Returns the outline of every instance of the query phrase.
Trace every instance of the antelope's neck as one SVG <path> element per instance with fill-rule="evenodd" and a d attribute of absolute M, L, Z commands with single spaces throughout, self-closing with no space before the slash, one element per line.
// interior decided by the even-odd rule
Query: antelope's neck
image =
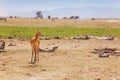
<path fill-rule="evenodd" d="M 39 40 L 40 36 L 37 36 L 36 34 L 35 39 L 35 40 Z"/>

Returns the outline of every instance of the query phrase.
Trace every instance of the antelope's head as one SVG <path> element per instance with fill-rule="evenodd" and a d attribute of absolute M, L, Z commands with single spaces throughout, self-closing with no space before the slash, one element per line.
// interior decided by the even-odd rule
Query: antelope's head
<path fill-rule="evenodd" d="M 44 35 L 40 34 L 42 33 L 38 31 L 36 32 L 36 36 L 40 36 L 39 37 Z"/>

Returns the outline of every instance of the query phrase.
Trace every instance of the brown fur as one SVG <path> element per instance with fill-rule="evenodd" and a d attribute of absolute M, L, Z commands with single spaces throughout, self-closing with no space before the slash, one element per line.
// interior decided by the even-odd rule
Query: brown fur
<path fill-rule="evenodd" d="M 31 63 L 35 63 L 37 59 L 38 62 L 39 60 L 39 50 L 40 40 L 39 39 L 41 35 L 42 37 L 42 35 L 38 30 L 34 38 L 31 39 L 30 42 L 32 48 L 32 52 Z"/>

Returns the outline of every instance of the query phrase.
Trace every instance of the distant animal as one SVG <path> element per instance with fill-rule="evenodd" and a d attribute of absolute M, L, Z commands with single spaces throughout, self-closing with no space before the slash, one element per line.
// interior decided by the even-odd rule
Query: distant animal
<path fill-rule="evenodd" d="M 39 61 L 39 52 L 40 40 L 39 40 L 41 35 L 42 36 L 43 36 L 38 30 L 35 35 L 35 37 L 33 37 L 30 41 L 30 43 L 32 48 L 32 52 L 31 63 L 36 63 L 34 62 Z"/>
<path fill-rule="evenodd" d="M 75 16 L 74 19 L 78 20 L 79 18 L 79 16 Z"/>
<path fill-rule="evenodd" d="M 5 18 L 1 18 L 0 16 L 0 21 L 2 21 L 6 22 L 8 20 Z"/>
<path fill-rule="evenodd" d="M 69 20 L 70 19 L 74 19 L 74 16 L 70 16 Z"/>

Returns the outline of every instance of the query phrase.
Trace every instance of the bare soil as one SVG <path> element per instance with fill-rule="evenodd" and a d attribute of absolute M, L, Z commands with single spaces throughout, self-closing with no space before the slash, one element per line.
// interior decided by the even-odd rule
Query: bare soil
<path fill-rule="evenodd" d="M 5 39 L 6 43 L 5 52 L 2 52 L 0 55 L 0 80 L 120 80 L 120 56 L 111 56 L 108 58 L 99 58 L 98 55 L 90 53 L 96 48 L 103 47 L 107 47 L 120 49 L 120 41 L 119 39 L 111 41 L 103 40 L 89 39 L 91 40 L 41 40 L 41 42 L 40 47 L 43 49 L 50 49 L 55 46 L 58 46 L 58 49 L 54 52 L 49 53 L 45 52 L 41 52 L 40 55 L 40 61 L 34 64 L 32 64 L 30 63 L 31 55 L 31 47 L 28 40 L 24 41 L 13 39 L 11 40 Z M 15 46 L 7 46 L 12 43 Z"/>

